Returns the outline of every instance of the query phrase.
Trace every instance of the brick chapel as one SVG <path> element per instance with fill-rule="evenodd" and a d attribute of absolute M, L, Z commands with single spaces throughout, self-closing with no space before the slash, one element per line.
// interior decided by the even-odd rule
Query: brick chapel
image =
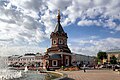
<path fill-rule="evenodd" d="M 51 34 L 50 36 L 51 42 L 51 47 L 47 49 L 47 50 L 44 56 L 44 60 L 43 64 L 44 62 L 44 67 L 47 67 L 45 68 L 49 67 L 49 69 L 58 69 L 62 67 L 63 66 L 70 66 L 71 64 L 71 54 L 72 56 L 70 49 L 68 48 L 67 41 L 67 37 L 68 39 L 67 32 L 66 34 L 62 27 L 60 23 L 61 15 L 60 17 L 60 12 L 58 9 L 57 24 L 54 30 Z"/>

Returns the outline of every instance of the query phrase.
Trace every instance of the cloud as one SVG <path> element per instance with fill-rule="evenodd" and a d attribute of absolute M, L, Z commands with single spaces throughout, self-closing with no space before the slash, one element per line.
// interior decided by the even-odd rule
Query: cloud
<path fill-rule="evenodd" d="M 78 40 L 78 38 L 75 42 L 75 40 L 72 42 L 71 40 L 71 43 L 74 43 L 74 44 L 68 46 L 72 49 L 71 50 L 77 53 L 80 53 L 86 55 L 94 55 L 95 56 L 98 52 L 99 51 L 107 51 L 107 50 L 119 48 L 120 50 L 120 45 L 119 47 L 120 43 L 120 39 L 118 38 L 104 38 L 106 39 L 92 40 Z"/>
<path fill-rule="evenodd" d="M 48 6 L 51 11 L 55 10 L 59 8 L 62 10 L 66 10 L 67 7 L 70 6 L 72 1 L 70 0 L 53 0 L 55 1 L 51 0 L 47 2 Z"/>
<path fill-rule="evenodd" d="M 36 46 L 36 47 L 31 46 L 33 47 L 23 46 L 19 46 L 11 47 L 3 46 L 5 47 L 0 47 L 0 56 L 4 56 L 2 55 L 6 56 L 17 55 L 24 55 L 26 53 L 38 53 L 36 52 L 44 53 L 45 49 L 46 48 L 41 48 Z"/>
<path fill-rule="evenodd" d="M 77 21 L 77 24 L 80 26 L 88 26 L 92 25 L 99 26 L 107 27 L 111 29 L 119 30 L 119 23 L 115 22 L 115 19 L 120 19 L 119 16 L 120 18 L 119 9 L 120 11 L 119 5 L 120 1 L 118 0 L 115 1 L 111 0 L 105 0 L 107 1 L 101 0 L 100 1 L 94 0 L 84 0 L 86 1 L 78 0 L 80 1 L 74 0 L 57 0 L 53 1 L 49 0 L 6 0 L 8 1 L 1 0 L 0 9 L 0 21 L 2 28 L 0 28 L 0 34 L 6 33 L 4 32 L 6 31 L 8 35 L 9 33 L 12 39 L 13 37 L 13 43 L 15 38 L 22 39 L 24 39 L 24 41 L 28 41 L 28 43 L 30 43 L 34 41 L 35 42 L 43 41 L 44 39 L 49 37 L 50 33 L 52 32 L 55 27 L 57 10 L 59 7 L 61 10 L 61 14 L 62 16 L 61 23 L 65 26 L 69 24 L 74 23 Z M 30 42 L 29 38 L 32 39 L 31 42 Z M 35 36 L 38 35 L 39 32 L 39 36 L 37 36 Z M 12 34 L 10 33 L 15 32 Z M 77 20 L 78 19 L 80 20 Z M 38 38 L 39 37 L 39 40 Z"/>
<path fill-rule="evenodd" d="M 93 20 L 82 20 L 78 22 L 78 25 L 81 26 L 89 26 L 93 25 L 100 26 L 100 22 L 99 24 L 96 20 L 91 21 Z"/>
<path fill-rule="evenodd" d="M 120 15 L 119 10 L 120 12 L 120 6 L 119 8 L 120 1 L 118 0 L 117 1 L 111 0 L 105 0 L 107 1 L 102 0 L 98 1 L 99 0 L 84 0 L 86 1 L 78 0 L 80 1 L 73 0 L 71 5 L 66 8 L 67 9 L 63 11 L 63 14 L 67 16 L 67 19 L 65 19 L 65 22 L 75 23 L 75 21 L 79 22 L 77 24 L 80 26 L 89 26 L 93 25 L 97 26 L 108 27 L 108 28 L 116 30 L 116 28 L 120 27 L 119 26 L 119 23 L 116 23 L 119 22 L 120 22 Z M 115 20 L 119 20 L 117 22 Z M 68 19 L 70 20 L 67 20 Z M 80 20 L 77 20 L 78 19 Z"/>
<path fill-rule="evenodd" d="M 115 0 L 117 1 L 111 0 L 67 0 L 23 0 L 1 0 L 0 3 L 0 46 L 20 46 L 29 45 L 27 46 L 33 45 L 35 46 L 39 44 L 43 41 L 49 38 L 49 36 L 54 29 L 56 24 L 56 19 L 57 9 L 60 8 L 61 12 L 61 24 L 64 26 L 62 27 L 72 24 L 76 24 L 76 22 L 78 26 L 97 26 L 106 27 L 113 30 L 120 31 L 120 7 L 120 0 Z"/>
<path fill-rule="evenodd" d="M 43 26 L 37 19 L 39 18 L 38 13 L 41 9 L 41 6 L 42 2 L 38 0 L 32 1 L 34 0 L 28 0 L 30 1 L 26 0 L 22 1 L 16 0 L 9 0 L 11 1 L 6 2 L 8 1 L 1 1 L 3 4 L 0 5 L 1 10 L 0 11 L 1 16 L 0 17 L 1 28 L 0 29 L 0 35 L 1 35 L 0 39 L 4 46 L 5 45 L 11 45 L 9 44 L 4 44 L 6 41 L 11 40 L 11 44 L 14 45 L 20 45 L 27 44 L 25 45 L 29 44 L 28 45 L 32 43 L 32 42 L 37 44 L 37 42 L 40 42 L 46 38 L 46 34 L 43 30 Z M 11 39 L 8 39 L 9 38 Z"/>
<path fill-rule="evenodd" d="M 116 28 L 115 30 L 120 31 L 120 23 Z"/>
<path fill-rule="evenodd" d="M 41 23 L 39 21 L 41 17 L 39 15 L 40 11 L 44 10 L 46 8 L 44 4 L 44 1 L 36 0 L 22 0 L 24 1 L 18 0 L 1 0 L 0 3 L 0 34 L 0 46 L 1 51 L 0 55 L 2 55 L 2 53 L 9 54 L 9 51 L 7 50 L 11 49 L 12 52 L 10 53 L 12 54 L 16 54 L 14 53 L 20 54 L 20 53 L 24 54 L 24 50 L 22 53 L 20 50 L 17 50 L 21 52 L 15 52 L 15 51 L 17 48 L 17 46 L 30 46 L 32 45 L 34 47 L 39 45 L 39 43 L 43 41 L 47 38 L 48 38 L 47 35 L 43 29 L 44 29 L 44 25 Z M 28 50 L 29 50 L 28 48 L 24 48 L 24 47 L 21 49 Z M 8 46 L 7 48 L 3 48 L 6 46 Z M 12 47 L 15 46 L 12 49 L 10 47 Z M 4 50 L 4 51 L 1 50 L 5 49 Z"/>
<path fill-rule="evenodd" d="M 90 36 L 90 39 L 96 39 L 100 37 L 98 36 L 93 35 L 95 36 Z"/>

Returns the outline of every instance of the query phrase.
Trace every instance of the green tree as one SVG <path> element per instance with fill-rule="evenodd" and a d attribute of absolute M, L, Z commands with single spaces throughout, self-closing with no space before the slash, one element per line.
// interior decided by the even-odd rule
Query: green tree
<path fill-rule="evenodd" d="M 108 59 L 107 58 L 107 53 L 105 52 L 98 52 L 97 56 L 98 60 Z"/>
<path fill-rule="evenodd" d="M 111 56 L 113 57 L 110 57 L 110 63 L 113 64 L 117 64 L 117 58 L 115 56 Z"/>

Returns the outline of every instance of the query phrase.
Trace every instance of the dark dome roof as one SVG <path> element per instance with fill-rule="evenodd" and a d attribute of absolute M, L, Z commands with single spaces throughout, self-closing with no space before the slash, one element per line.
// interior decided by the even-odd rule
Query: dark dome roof
<path fill-rule="evenodd" d="M 58 22 L 55 28 L 54 33 L 58 32 L 59 33 L 65 33 L 60 23 Z"/>

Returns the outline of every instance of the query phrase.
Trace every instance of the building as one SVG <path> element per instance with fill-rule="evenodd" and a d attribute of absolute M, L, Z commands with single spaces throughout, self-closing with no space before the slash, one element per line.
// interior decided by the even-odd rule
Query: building
<path fill-rule="evenodd" d="M 58 69 L 62 66 L 70 66 L 71 64 L 71 56 L 72 54 L 69 48 L 68 49 L 67 41 L 67 37 L 68 39 L 67 32 L 66 34 L 62 27 L 60 23 L 60 19 L 61 15 L 60 17 L 60 12 L 58 9 L 57 24 L 54 31 L 52 32 L 50 36 L 51 42 L 52 43 L 50 48 L 48 48 L 46 54 L 45 54 L 43 62 L 44 62 L 44 68 L 50 67 L 48 68 L 51 69 Z"/>
<path fill-rule="evenodd" d="M 27 53 L 24 55 L 13 55 L 8 57 L 8 62 L 7 60 L 8 65 L 17 66 L 43 66 L 42 60 L 43 56 L 43 55 L 39 53 L 33 54 L 35 53 Z"/>
<path fill-rule="evenodd" d="M 78 65 L 76 66 L 82 66 L 84 64 L 89 65 L 93 66 L 91 65 L 95 65 L 95 57 L 93 56 L 89 56 L 78 54 L 73 54 L 72 57 L 72 65 L 76 65 L 74 66 Z"/>
<path fill-rule="evenodd" d="M 7 61 L 8 65 L 10 65 L 18 63 L 19 59 L 21 56 L 17 55 L 11 55 L 13 56 L 8 56 L 8 60 Z"/>
<path fill-rule="evenodd" d="M 9 56 L 8 59 L 9 64 L 16 64 L 20 65 L 18 64 L 25 66 L 25 64 L 29 65 L 33 65 L 36 66 L 36 62 L 38 66 L 43 66 L 43 68 L 52 69 L 58 69 L 62 67 L 62 66 L 67 67 L 71 66 L 73 62 L 77 62 L 77 64 L 88 64 L 92 63 L 93 59 L 92 57 L 78 54 L 75 54 L 71 53 L 71 51 L 68 46 L 67 44 L 67 40 L 68 38 L 67 34 L 62 27 L 61 23 L 60 22 L 60 17 L 61 19 L 60 12 L 58 9 L 57 24 L 54 30 L 51 34 L 50 36 L 51 42 L 51 47 L 46 50 L 48 51 L 46 51 L 44 56 L 40 54 L 32 54 L 32 53 L 30 54 L 28 53 L 24 55 L 20 56 L 19 55 Z"/>
<path fill-rule="evenodd" d="M 107 59 L 109 64 L 110 62 L 110 60 L 112 56 L 115 56 L 117 58 L 117 62 L 119 62 L 120 64 L 120 50 L 118 49 L 119 50 L 113 49 L 115 50 L 110 50 L 106 52 L 107 54 Z"/>

